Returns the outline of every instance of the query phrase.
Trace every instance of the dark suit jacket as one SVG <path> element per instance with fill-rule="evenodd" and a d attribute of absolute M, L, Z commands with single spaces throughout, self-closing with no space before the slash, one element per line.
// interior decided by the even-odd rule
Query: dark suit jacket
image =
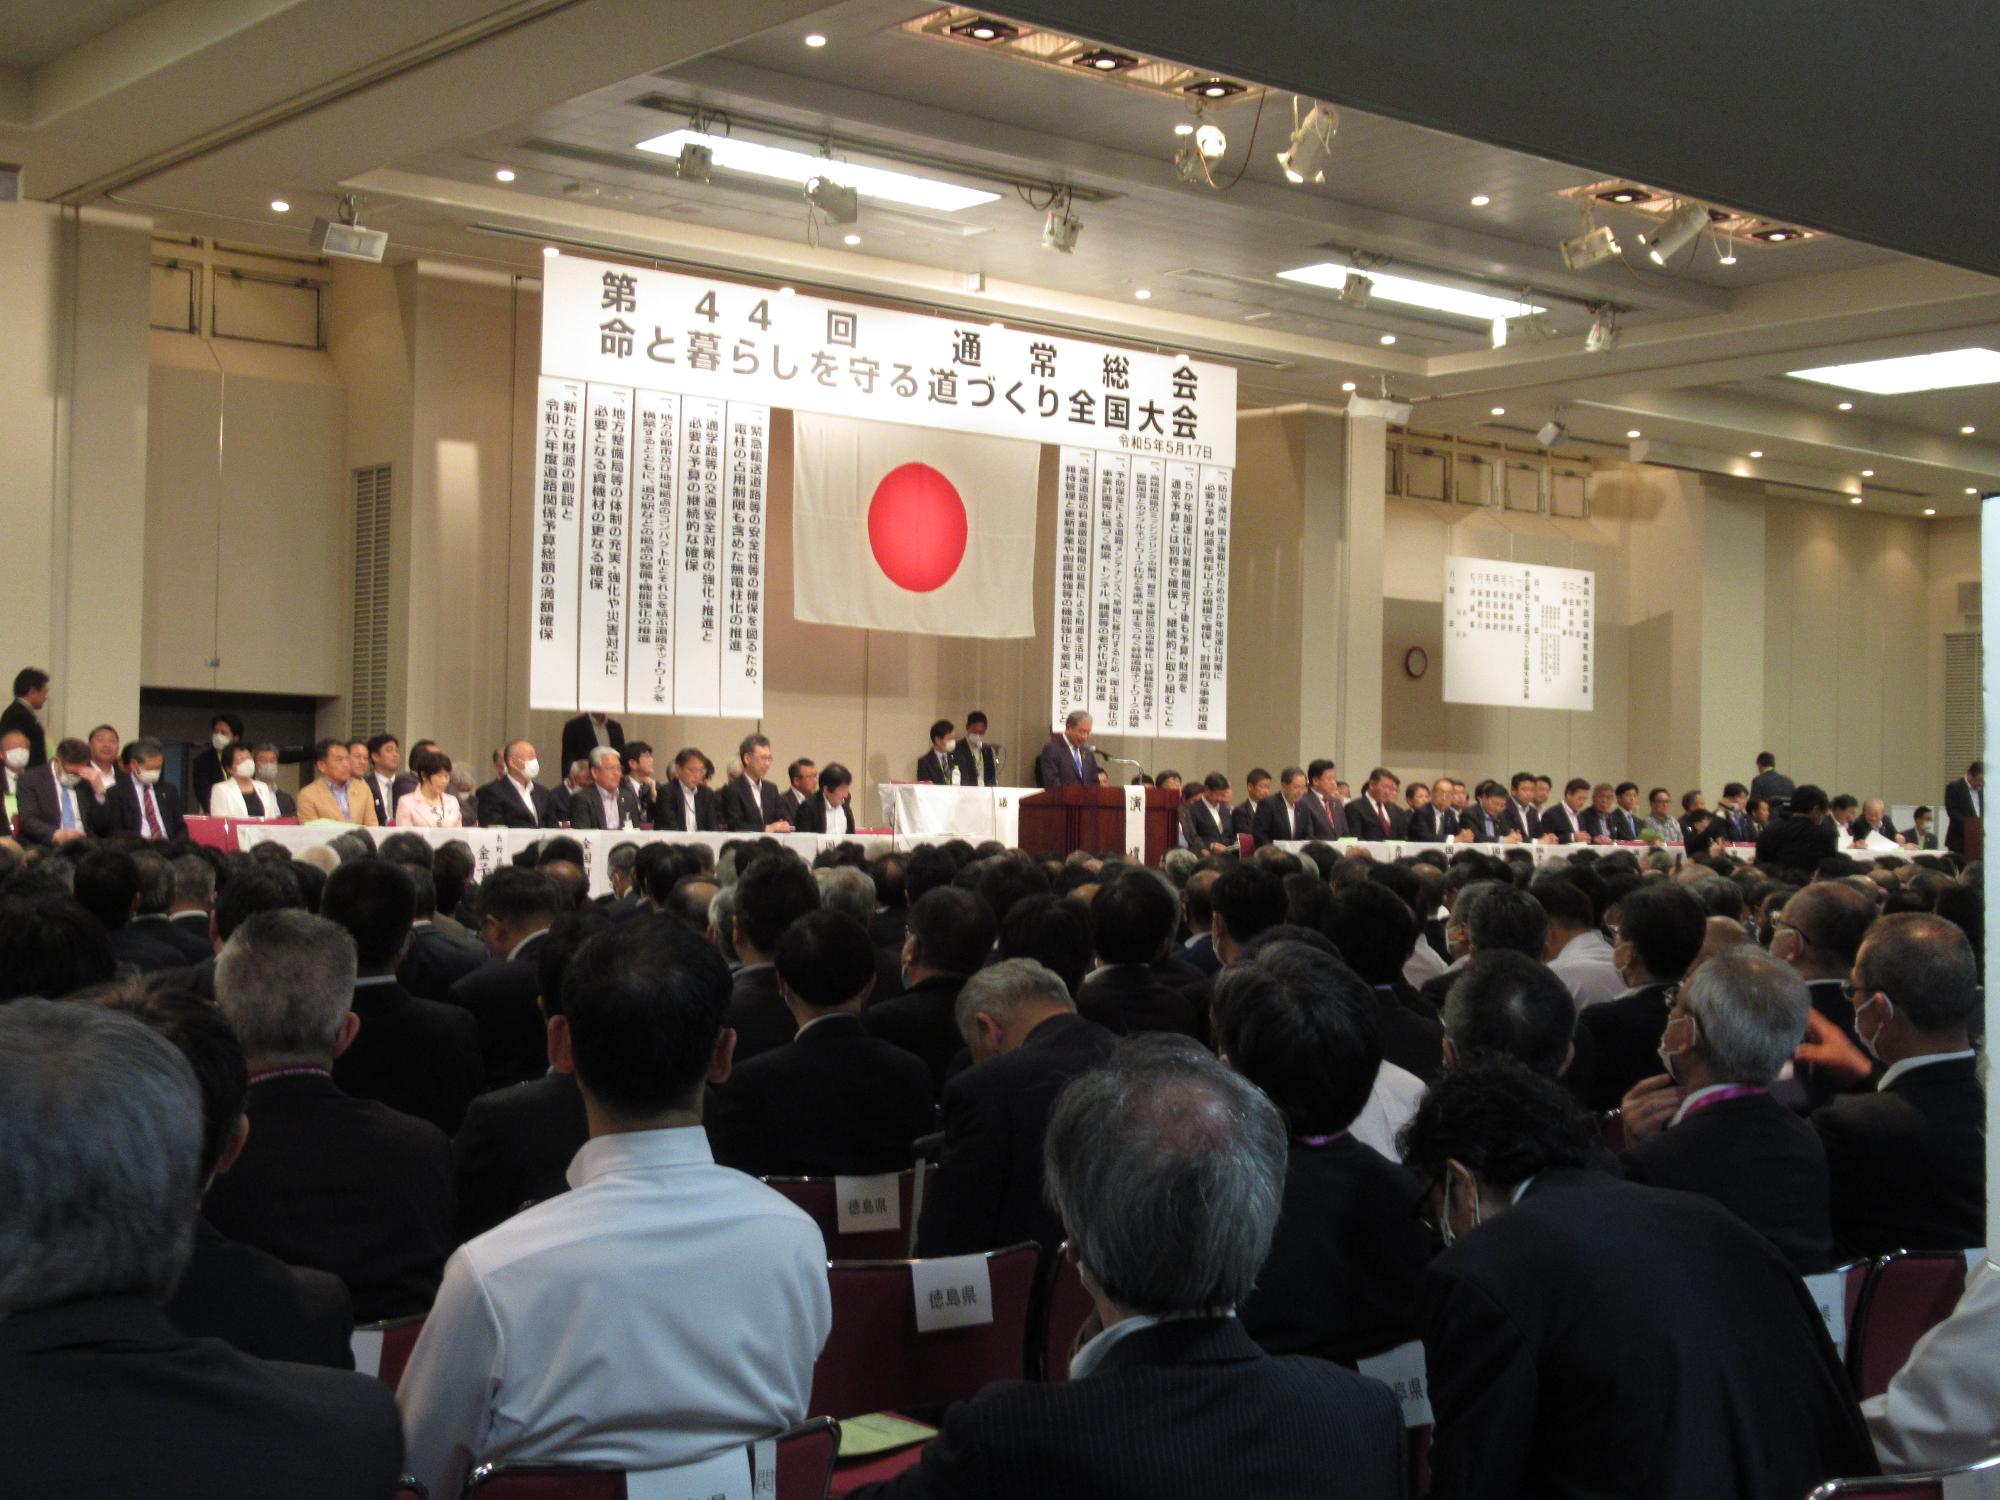
<path fill-rule="evenodd" d="M 1231 810 L 1230 831 L 1233 836 L 1238 838 L 1246 834 L 1254 834 L 1256 817 L 1263 803 L 1253 804 L 1247 799 L 1234 805 Z M 1271 801 L 1270 796 L 1263 801 Z"/>
<path fill-rule="evenodd" d="M 1574 823 L 1571 812 L 1566 803 L 1558 801 L 1552 803 L 1537 814 L 1537 837 L 1553 833 L 1563 843 L 1579 842 L 1578 835 L 1589 831 L 1584 822 L 1584 814 L 1590 812 L 1588 808 L 1574 815 Z"/>
<path fill-rule="evenodd" d="M 351 1296 L 339 1278 L 326 1272 L 288 1266 L 260 1249 L 228 1240 L 203 1218 L 196 1218 L 194 1252 L 165 1309 L 169 1318 L 185 1336 L 217 1338 L 258 1359 L 284 1360 L 345 1370 L 354 1368 L 350 1338 L 354 1324 Z"/>
<path fill-rule="evenodd" d="M 200 917 L 201 925 L 198 933 L 193 927 L 161 915 L 144 915 L 132 919 L 127 925 L 153 941 L 173 950 L 176 956 L 176 966 L 198 963 L 213 954 L 214 950 L 208 936 L 208 922 L 206 916 Z"/>
<path fill-rule="evenodd" d="M 1518 803 L 1510 797 L 1504 807 L 1499 820 L 1502 834 L 1511 831 L 1520 833 L 1524 841 L 1531 841 L 1540 837 L 1540 813 L 1531 805 Z"/>
<path fill-rule="evenodd" d="M 1069 1080 L 1107 1060 L 1117 1043 L 1114 1034 L 1079 1015 L 1056 1015 L 1041 1022 L 1016 1049 L 981 1062 L 952 1078 L 943 1095 L 944 1141 L 939 1169 L 928 1186 L 918 1232 L 918 1254 L 924 1256 L 972 1253 L 1034 1239 L 1053 1251 L 1065 1237 L 1062 1225 L 1043 1197 L 1043 1140 L 1055 1099 Z"/>
<path fill-rule="evenodd" d="M 1816 824 L 1804 817 L 1788 816 L 1774 819 L 1756 839 L 1755 858 L 1759 866 L 1779 866 L 1810 874 L 1821 860 L 1837 852 L 1840 831 L 1829 816 Z"/>
<path fill-rule="evenodd" d="M 944 785 L 955 784 L 960 770 L 955 747 L 952 755 L 946 757 L 944 766 L 940 766 L 938 753 L 933 749 L 920 756 L 916 763 L 914 779 L 921 784 Z"/>
<path fill-rule="evenodd" d="M 717 1163 L 755 1175 L 863 1175 L 904 1170 L 914 1161 L 912 1142 L 935 1129 L 934 1089 L 928 1070 L 915 1055 L 866 1034 L 858 1014 L 836 1013 L 809 1024 L 790 1042 L 737 1068 L 726 1084 L 709 1090 L 704 1119 Z"/>
<path fill-rule="evenodd" d="M 572 792 L 568 821 L 574 829 L 606 829 L 601 789 L 594 785 Z M 642 820 L 642 812 L 638 799 L 629 786 L 621 782 L 616 795 L 618 810 L 618 828 L 637 828 Z"/>
<path fill-rule="evenodd" d="M 1224 830 L 1222 819 L 1204 797 L 1185 802 L 1182 812 L 1182 827 L 1187 846 L 1199 853 L 1205 853 L 1211 843 L 1233 843 L 1233 835 Z"/>
<path fill-rule="evenodd" d="M 401 1426 L 391 1390 L 378 1380 L 355 1373 L 253 1359 L 217 1339 L 186 1337 L 156 1304 L 137 1297 L 111 1295 L 16 1313 L 0 1324 L 0 1451 L 6 1454 L 5 1491 L 17 1496 L 154 1496 L 166 1500 L 283 1495 L 289 1500 L 352 1500 L 392 1496 L 403 1457 Z"/>
<path fill-rule="evenodd" d="M 535 1080 L 485 1093 L 473 1101 L 450 1148 L 459 1237 L 466 1240 L 483 1233 L 524 1208 L 567 1191 L 566 1169 L 589 1137 L 584 1104 L 573 1074 L 549 1073 Z"/>
<path fill-rule="evenodd" d="M 1405 984 L 1374 989 L 1383 1039 L 1385 1060 L 1411 1073 L 1428 1084 L 1435 1083 L 1442 1073 L 1442 1028 L 1432 1004 L 1411 986 Z"/>
<path fill-rule="evenodd" d="M 1799 1278 L 1773 1247 L 1721 1207 L 1701 1197 L 1626 1183 L 1587 1168 L 1559 1168 L 1541 1172 L 1518 1204 L 1495 1215 L 1430 1264 L 1421 1288 L 1418 1313 L 1436 1418 L 1431 1463 L 1438 1500 L 1557 1500 L 1642 1493 L 1657 1500 L 1803 1495 L 1828 1476 L 1876 1473 L 1874 1453 L 1833 1346 Z"/>
<path fill-rule="evenodd" d="M 661 782 L 654 804 L 655 826 L 660 829 L 687 832 L 710 832 L 723 830 L 718 795 L 705 786 L 695 789 L 696 825 L 691 828 L 687 826 L 685 797 L 680 784 L 676 781 Z"/>
<path fill-rule="evenodd" d="M 1949 823 L 1946 833 L 1945 846 L 1948 851 L 1962 855 L 1964 851 L 1965 837 L 1964 820 L 1975 815 L 1973 792 L 1967 780 L 1962 777 L 1946 784 L 1944 807 Z M 1984 799 L 1982 787 L 1979 798 L 1982 808 Z"/>
<path fill-rule="evenodd" d="M 1212 935 L 1208 933 L 1201 933 L 1193 942 L 1181 945 L 1172 955 L 1175 961 L 1188 965 L 1198 974 L 1211 978 L 1221 971 L 1221 962 L 1214 949 Z"/>
<path fill-rule="evenodd" d="M 866 1028 L 870 1035 L 917 1055 L 929 1067 L 935 1090 L 942 1091 L 947 1070 L 965 1045 L 955 1023 L 955 1003 L 967 975 L 933 975 L 908 988 L 904 993 L 866 1007 Z"/>
<path fill-rule="evenodd" d="M 1095 785 L 1096 759 L 1089 745 L 1082 752 L 1084 771 L 1080 776 L 1075 753 L 1065 735 L 1053 734 L 1041 750 L 1039 761 L 1038 784 L 1047 790 L 1064 786 Z"/>
<path fill-rule="evenodd" d="M 1270 1354 L 1311 1354 L 1346 1363 L 1391 1349 L 1414 1338 L 1417 1291 L 1424 1268 L 1439 1246 L 1415 1215 L 1423 1187 L 1412 1173 L 1344 1132 L 1338 1138 L 1320 1145 L 1291 1142 L 1277 1234 L 1252 1294 L 1239 1308 L 1245 1330 Z"/>
<path fill-rule="evenodd" d="M 769 824 L 780 821 L 789 821 L 778 789 L 768 780 L 758 783 L 761 799 L 753 799 L 750 780 L 746 777 L 740 777 L 725 787 L 720 797 L 720 814 L 723 827 L 734 832 L 761 833 Z"/>
<path fill-rule="evenodd" d="M 1222 1497 L 1402 1497 L 1406 1483 L 1405 1441 L 1397 1404 L 1386 1387 L 1321 1359 L 1265 1356 L 1236 1319 L 1208 1318 L 1163 1323 L 1130 1333 L 1109 1349 L 1089 1378 L 1071 1383 L 999 1382 L 951 1409 L 918 1464 L 891 1482 L 853 1492 L 877 1500 L 1012 1500 L 1018 1497 L 1087 1497 L 1091 1500 L 1218 1500 Z"/>
<path fill-rule="evenodd" d="M 844 836 L 853 833 L 855 826 L 851 800 L 838 809 L 829 809 L 822 793 L 816 793 L 801 803 L 792 821 L 795 831 Z"/>
<path fill-rule="evenodd" d="M 1400 840 L 1404 838 L 1408 830 L 1409 814 L 1405 809 L 1392 803 L 1383 809 L 1390 821 L 1387 833 L 1365 794 L 1349 800 L 1342 809 L 1344 829 L 1347 834 L 1359 839 L 1377 841 L 1385 839 Z"/>
<path fill-rule="evenodd" d="M 1317 840 L 1330 841 L 1336 836 L 1323 811 L 1310 794 L 1296 805 L 1296 818 L 1282 795 L 1273 794 L 1258 806 L 1252 830 L 1258 848 L 1279 840 Z"/>
<path fill-rule="evenodd" d="M 739 968 L 732 978 L 732 994 L 723 1025 L 736 1031 L 734 1058 L 737 1066 L 791 1043 L 798 1027 L 782 999 L 774 966 L 768 962 Z"/>
<path fill-rule="evenodd" d="M 334 1062 L 334 1079 L 344 1091 L 358 1098 L 373 1099 L 432 1123 L 448 1135 L 457 1130 L 472 1099 L 484 1090 L 484 1075 L 478 1026 L 469 1012 L 460 1007 L 412 995 L 393 980 L 387 984 L 364 984 L 356 986 L 352 1008 L 362 1024 L 351 1046 Z"/>
<path fill-rule="evenodd" d="M 484 827 L 532 828 L 553 826 L 554 818 L 549 789 L 537 783 L 532 784 L 531 793 L 536 812 L 531 816 L 515 784 L 504 775 L 480 787 L 476 794 L 477 825 Z"/>
<path fill-rule="evenodd" d="M 142 924 L 129 921 L 108 933 L 109 944 L 115 960 L 143 974 L 179 968 L 187 964 L 188 960 L 181 948 L 157 930 L 162 924 L 152 923 Z"/>
<path fill-rule="evenodd" d="M 1657 1053 L 1664 1030 L 1672 985 L 1651 985 L 1629 994 L 1585 1008 L 1578 1017 L 1578 1033 L 1590 1036 L 1594 1066 L 1585 1104 L 1601 1112 L 1617 1109 L 1625 1093 L 1639 1081 L 1664 1071 Z"/>
<path fill-rule="evenodd" d="M 218 754 L 212 746 L 206 746 L 189 762 L 189 793 L 191 806 L 200 814 L 208 812 L 210 795 L 225 777 Z"/>
<path fill-rule="evenodd" d="M 1808 1112 L 1815 1110 L 1844 1093 L 1873 1091 L 1884 1068 L 1877 1061 L 1868 1077 L 1852 1083 L 1806 1063 L 1795 1064 L 1795 1077 L 1803 1085 Z M 1808 980 L 1808 989 L 1813 1009 L 1837 1026 L 1858 1051 L 1864 1051 L 1856 1029 L 1853 1007 L 1843 993 L 1843 981 L 1838 979 Z"/>
<path fill-rule="evenodd" d="M 1433 843 L 1446 841 L 1455 837 L 1459 827 L 1458 813 L 1451 809 L 1439 809 L 1432 803 L 1410 815 L 1405 835 L 1408 841 Z"/>
<path fill-rule="evenodd" d="M 448 1000 L 452 985 L 485 964 L 489 956 L 484 944 L 475 939 L 462 936 L 440 925 L 434 919 L 431 923 L 413 928 L 410 947 L 397 976 L 402 987 L 412 995 L 427 1000 Z"/>
<path fill-rule="evenodd" d="M 578 760 L 585 759 L 598 743 L 588 714 L 580 714 L 565 722 L 561 737 L 561 765 L 563 776 L 567 776 L 569 767 Z M 605 728 L 611 748 L 622 751 L 625 743 L 625 736 L 619 721 L 607 717 Z"/>
<path fill-rule="evenodd" d="M 121 835 L 144 835 L 144 822 L 136 787 L 132 781 L 121 774 L 120 778 L 107 792 L 98 807 L 95 831 L 104 836 Z M 183 839 L 188 835 L 177 789 L 163 781 L 152 787 L 161 824 L 167 839 Z"/>
<path fill-rule="evenodd" d="M 1802 1276 L 1834 1266 L 1826 1153 L 1810 1126 L 1766 1092 L 1705 1105 L 1678 1125 L 1623 1154 L 1623 1170 L 1628 1180 L 1700 1194 L 1719 1202 L 1767 1238 Z"/>
<path fill-rule="evenodd" d="M 433 1300 L 453 1239 L 448 1140 L 435 1126 L 375 1101 L 352 1098 L 324 1075 L 279 1076 L 251 1085 L 245 1106 L 251 1127 L 246 1148 L 230 1172 L 216 1179 L 206 1198 L 207 1217 L 221 1233 L 259 1247 L 288 1263 L 332 1272 L 349 1286 L 357 1319 L 364 1322 L 425 1311 Z"/>
<path fill-rule="evenodd" d="M 539 993 L 538 948 L 544 937 L 539 934 L 511 959 L 491 958 L 452 985 L 446 996 L 447 1002 L 470 1012 L 477 1024 L 487 1085 L 496 1088 L 542 1076 L 548 1066 L 546 1021 L 537 1003 Z"/>
<path fill-rule="evenodd" d="M 965 784 L 991 786 L 998 785 L 998 751 L 991 745 L 983 745 L 978 752 L 976 764 L 973 748 L 962 738 L 954 749 L 954 758 L 958 761 Z"/>
<path fill-rule="evenodd" d="M 1076 1002 L 1080 1014 L 1118 1036 L 1155 1032 L 1175 1033 L 1201 1039 L 1205 1031 L 1192 994 L 1193 983 L 1174 983 L 1145 964 L 1129 963 L 1105 966 L 1086 975 Z M 1184 963 L 1180 966 L 1191 982 L 1199 979 Z"/>
<path fill-rule="evenodd" d="M 365 773 L 357 774 L 356 778 L 362 782 L 370 794 L 376 810 L 379 825 L 385 829 L 393 826 L 398 803 L 405 794 L 419 790 L 415 776 L 400 772 L 392 778 L 387 806 L 371 766 Z"/>
<path fill-rule="evenodd" d="M 1638 841 L 1638 817 L 1615 805 L 1608 814 L 1600 814 L 1593 808 L 1585 810 L 1582 820 L 1585 830 L 1595 837 L 1607 837 L 1624 842 Z"/>
<path fill-rule="evenodd" d="M 1972 1058 L 1927 1064 L 1899 1075 L 1886 1090 L 1843 1095 L 1809 1117 L 1825 1148 L 1830 1177 L 1834 1240 L 1842 1255 L 1882 1255 L 1893 1249 L 1948 1250 L 1972 1248 L 1985 1244 L 1984 1103 Z"/>
<path fill-rule="evenodd" d="M 16 697 L 10 700 L 0 712 L 0 736 L 10 732 L 19 732 L 27 738 L 29 754 L 28 769 L 38 767 L 47 762 L 45 731 L 38 717 Z"/>
<path fill-rule="evenodd" d="M 49 844 L 62 825 L 55 766 L 45 763 L 22 774 L 18 782 L 17 809 L 20 840 L 27 844 Z M 99 814 L 97 798 L 86 782 L 73 789 L 78 826 L 88 833 L 96 824 Z"/>

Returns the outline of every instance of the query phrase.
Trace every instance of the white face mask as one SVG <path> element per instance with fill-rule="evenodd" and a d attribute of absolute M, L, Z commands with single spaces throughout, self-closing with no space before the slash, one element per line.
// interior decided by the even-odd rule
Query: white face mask
<path fill-rule="evenodd" d="M 1662 1037 L 1662 1043 L 1657 1052 L 1665 1072 L 1677 1085 L 1683 1081 L 1675 1066 L 1675 1061 L 1693 1049 L 1699 1039 L 1698 1025 L 1691 1015 L 1683 1018 L 1687 1021 L 1687 1040 L 1685 1046 L 1670 1050 L 1667 1044 L 1667 1036 L 1671 1034 L 1674 1022 L 1670 1020 Z"/>
<path fill-rule="evenodd" d="M 157 784 L 161 775 L 160 770 L 140 770 L 135 773 L 137 780 L 142 784 L 150 787 Z"/>
<path fill-rule="evenodd" d="M 216 734 L 211 736 L 211 744 L 214 750 L 218 753 L 222 752 L 233 741 L 232 736 L 225 734 Z"/>
<path fill-rule="evenodd" d="M 942 753 L 947 756 L 952 755 L 955 751 L 957 744 L 957 740 L 947 738 L 944 743 Z"/>
<path fill-rule="evenodd" d="M 540 767 L 537 759 L 529 759 L 520 766 L 520 773 L 523 778 L 529 781 L 533 781 L 538 778 Z"/>
<path fill-rule="evenodd" d="M 26 746 L 18 746 L 5 751 L 5 763 L 11 769 L 17 771 L 24 769 L 27 765 L 30 752 Z"/>
<path fill-rule="evenodd" d="M 985 738 L 984 734 L 969 733 L 966 737 L 966 743 L 975 751 L 983 749 L 985 744 Z"/>
<path fill-rule="evenodd" d="M 255 769 L 256 779 L 275 786 L 279 769 L 275 763 L 258 763 Z"/>
<path fill-rule="evenodd" d="M 64 787 L 73 789 L 81 783 L 82 779 L 80 774 L 68 771 L 61 771 L 59 775 L 59 780 Z"/>
<path fill-rule="evenodd" d="M 255 779 L 258 769 L 253 761 L 247 760 L 239 760 L 232 770 L 233 777 L 238 780 L 247 781 Z M 275 766 L 272 771 L 275 775 Z"/>

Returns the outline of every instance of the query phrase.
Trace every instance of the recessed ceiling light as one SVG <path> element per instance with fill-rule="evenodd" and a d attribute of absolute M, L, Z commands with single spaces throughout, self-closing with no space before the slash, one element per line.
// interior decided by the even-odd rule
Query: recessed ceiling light
<path fill-rule="evenodd" d="M 986 16 L 975 16 L 944 28 L 950 34 L 983 43 L 1008 40 L 1020 34 L 1020 28 L 1010 23 Z"/>
<path fill-rule="evenodd" d="M 1152 295 L 1151 291 L 1146 288 L 1142 287 L 1135 290 L 1134 295 L 1137 300 L 1149 300 Z"/>
<path fill-rule="evenodd" d="M 788 285 L 778 288 L 779 296 L 790 297 L 795 295 L 795 289 Z"/>
<path fill-rule="evenodd" d="M 1174 125 L 1174 134 L 1178 136 L 1187 136 L 1193 134 L 1195 127 L 1192 122 L 1183 122 Z"/>
<path fill-rule="evenodd" d="M 848 233 L 843 236 L 843 243 L 849 246 L 857 246 L 861 244 L 861 236 L 857 233 Z"/>
<path fill-rule="evenodd" d="M 1246 86 L 1226 79 L 1211 77 L 1183 86 L 1182 92 L 1193 94 L 1206 99 L 1222 99 L 1247 92 Z"/>
<path fill-rule="evenodd" d="M 1496 417 L 1505 415 L 1505 408 L 1497 406 L 1490 409 L 1490 414 Z"/>
<path fill-rule="evenodd" d="M 545 257 L 552 258 L 559 256 L 561 252 L 557 246 L 544 246 L 542 252 Z"/>
<path fill-rule="evenodd" d="M 1843 401 L 1837 404 L 1837 409 L 1842 412 L 1851 411 L 1854 405 L 1853 401 Z"/>
<path fill-rule="evenodd" d="M 1732 250 L 1725 249 L 1718 257 L 1718 263 L 1723 266 L 1732 266 L 1737 263 L 1737 257 Z"/>
<path fill-rule="evenodd" d="M 1417 279 L 1378 272 L 1368 272 L 1374 299 L 1469 318 L 1486 325 L 1497 319 L 1546 313 L 1547 308 L 1523 302 L 1517 297 L 1505 297 Z M 1322 262 L 1278 271 L 1278 278 L 1336 290 L 1344 289 L 1349 277 L 1362 274 L 1356 269 L 1329 262 Z"/>
<path fill-rule="evenodd" d="M 1379 339 L 1379 343 L 1384 346 L 1394 345 L 1397 341 L 1397 336 L 1392 333 L 1383 333 Z"/>
<path fill-rule="evenodd" d="M 288 201 L 280 198 L 271 200 L 270 207 L 273 212 L 284 213 L 289 211 L 290 205 Z"/>
<path fill-rule="evenodd" d="M 1960 426 L 1960 431 L 1961 435 L 1973 435 L 1976 431 L 1976 426 L 1969 424 Z"/>
<path fill-rule="evenodd" d="M 804 38 L 804 44 L 810 48 L 820 48 L 827 45 L 827 37 L 819 33 L 809 33 Z"/>
<path fill-rule="evenodd" d="M 1861 505 L 1863 502 L 1863 497 L 1859 495 L 1852 496 L 1850 502 L 1853 505 Z"/>
<path fill-rule="evenodd" d="M 1642 435 L 1641 430 L 1637 429 L 1629 429 L 1626 433 L 1627 439 L 1639 439 Z"/>
<path fill-rule="evenodd" d="M 1102 72 L 1112 72 L 1126 70 L 1140 66 L 1140 58 L 1105 48 L 1087 49 L 1069 60 L 1072 65 Z"/>
<path fill-rule="evenodd" d="M 1761 459 L 1763 456 L 1763 450 L 1750 450 L 1747 456 L 1753 459 Z"/>
<path fill-rule="evenodd" d="M 1471 206 L 1478 207 L 1488 206 L 1491 201 L 1490 196 L 1482 193 L 1472 196 L 1470 200 Z"/>
<path fill-rule="evenodd" d="M 513 182 L 516 178 L 515 172 L 511 169 L 503 167 L 495 171 L 495 179 L 503 183 Z"/>
<path fill-rule="evenodd" d="M 1927 517 L 1934 517 L 1937 511 L 1933 508 L 1925 508 L 1923 511 L 1923 515 Z"/>
<path fill-rule="evenodd" d="M 1929 354 L 1891 358 L 1787 372 L 1794 378 L 1879 395 L 1896 395 L 2000 382 L 2000 352 L 1978 346 Z"/>
<path fill-rule="evenodd" d="M 1969 495 L 1976 495 L 1978 492 L 1976 486 L 1966 486 L 1964 492 Z"/>
<path fill-rule="evenodd" d="M 1863 469 L 1859 472 L 1862 478 L 1870 478 L 1874 476 L 1875 472 L 1873 469 Z"/>
<path fill-rule="evenodd" d="M 911 207 L 951 212 L 997 201 L 999 194 L 911 173 L 837 160 L 802 151 L 760 144 L 746 139 L 682 129 L 636 143 L 636 150 L 678 158 L 685 146 L 701 146 L 711 152 L 713 168 L 805 186 L 810 179 L 821 178 L 855 190 L 864 197 Z"/>
<path fill-rule="evenodd" d="M 1350 381 L 1342 382 L 1341 388 L 1342 392 L 1353 393 L 1357 388 L 1356 382 Z"/>

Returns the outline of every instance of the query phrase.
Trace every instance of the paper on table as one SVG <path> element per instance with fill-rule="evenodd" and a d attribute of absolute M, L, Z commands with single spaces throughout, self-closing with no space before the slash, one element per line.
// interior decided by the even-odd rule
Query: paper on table
<path fill-rule="evenodd" d="M 843 1419 L 840 1424 L 839 1458 L 848 1459 L 873 1456 L 926 1441 L 937 1435 L 938 1429 L 886 1412 L 881 1412 Z"/>
<path fill-rule="evenodd" d="M 1878 829 L 1871 829 L 1863 843 L 1864 848 L 1871 851 L 1894 851 L 1899 848 L 1896 842 L 1886 836 Z"/>

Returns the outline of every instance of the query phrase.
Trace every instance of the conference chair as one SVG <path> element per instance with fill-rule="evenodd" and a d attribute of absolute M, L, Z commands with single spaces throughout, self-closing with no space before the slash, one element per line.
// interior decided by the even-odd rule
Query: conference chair
<path fill-rule="evenodd" d="M 637 1500 L 669 1493 L 673 1476 L 688 1469 L 636 1471 L 579 1465 L 481 1463 L 470 1475 L 463 1493 L 481 1500 Z M 832 1419 L 822 1417 L 807 1420 L 772 1439 L 745 1445 L 754 1484 L 759 1475 L 759 1462 L 769 1463 L 776 1469 L 775 1500 L 826 1500 L 838 1446 L 840 1429 Z M 759 1449 L 770 1445 L 766 1456 L 760 1460 Z M 768 1491 L 758 1489 L 760 1500 Z"/>
<path fill-rule="evenodd" d="M 822 1231 L 830 1260 L 868 1260 L 905 1258 L 913 1252 L 916 1219 L 921 1207 L 921 1186 L 917 1167 L 897 1174 L 899 1217 L 897 1228 L 842 1233 L 839 1228 L 839 1178 L 828 1176 L 770 1176 L 761 1180 L 810 1216 Z"/>
<path fill-rule="evenodd" d="M 837 1418 L 887 1411 L 933 1410 L 971 1396 L 993 1381 L 1028 1377 L 1028 1329 L 1043 1252 L 1037 1244 L 1028 1242 L 978 1255 L 927 1260 L 834 1261 L 828 1268 L 833 1327 L 816 1366 L 808 1410 Z M 918 1332 L 918 1288 L 971 1261 L 983 1261 L 991 1292 L 986 1298 L 991 1322 Z"/>
<path fill-rule="evenodd" d="M 1037 1290 L 1037 1308 L 1031 1320 L 1030 1376 L 1052 1383 L 1065 1383 L 1069 1378 L 1070 1360 L 1078 1333 L 1094 1310 L 1094 1302 L 1085 1289 L 1067 1241 L 1054 1256 L 1046 1260 Z"/>
<path fill-rule="evenodd" d="M 1625 1135 L 1621 1111 L 1613 1108 L 1600 1119 L 1601 1138 L 1606 1149 L 1615 1155 L 1624 1151 Z"/>
<path fill-rule="evenodd" d="M 350 1339 L 356 1371 L 377 1378 L 393 1390 L 397 1389 L 426 1319 L 427 1314 L 416 1314 L 356 1326 Z"/>
<path fill-rule="evenodd" d="M 1884 1393 L 1922 1335 L 1950 1315 L 1964 1289 L 1969 1256 L 1984 1252 L 1895 1252 L 1876 1260 L 1861 1294 L 1848 1341 L 1848 1370 L 1860 1400 Z"/>
<path fill-rule="evenodd" d="M 1803 1278 L 1809 1294 L 1820 1311 L 1844 1366 L 1847 1358 L 1863 1292 L 1873 1268 L 1872 1263 L 1864 1259 L 1851 1262 Z"/>
<path fill-rule="evenodd" d="M 1806 1500 L 1843 1500 L 1847 1497 L 1871 1497 L 1875 1500 L 1978 1500 L 1982 1497 L 2000 1496 L 2000 1453 L 1967 1466 L 1887 1476 L 1831 1480 L 1815 1488 Z"/>
<path fill-rule="evenodd" d="M 394 1500 L 429 1500 L 427 1487 L 413 1477 L 406 1475 L 399 1479 Z"/>

